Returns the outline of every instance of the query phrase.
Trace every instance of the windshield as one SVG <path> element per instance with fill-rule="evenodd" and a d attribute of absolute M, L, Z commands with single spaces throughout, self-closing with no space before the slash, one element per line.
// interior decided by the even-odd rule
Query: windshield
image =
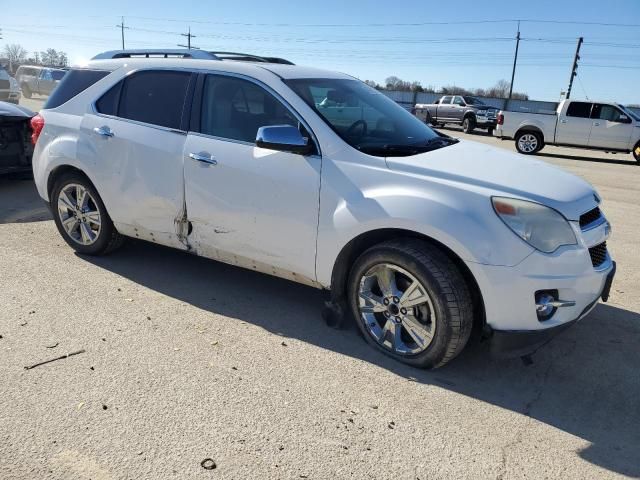
<path fill-rule="evenodd" d="M 485 105 L 482 101 L 474 97 L 464 96 L 463 98 L 467 104 L 476 105 Z"/>
<path fill-rule="evenodd" d="M 640 121 L 640 115 L 633 112 L 631 109 L 619 104 L 618 106 L 636 121 Z"/>
<path fill-rule="evenodd" d="M 291 79 L 285 81 L 287 85 L 318 113 L 323 120 L 347 143 L 358 150 L 374 155 L 385 156 L 406 156 L 426 151 L 425 146 L 429 143 L 429 149 L 438 148 L 448 145 L 448 142 L 433 142 L 444 137 L 437 133 L 406 110 L 376 90 L 357 80 L 343 79 Z"/>

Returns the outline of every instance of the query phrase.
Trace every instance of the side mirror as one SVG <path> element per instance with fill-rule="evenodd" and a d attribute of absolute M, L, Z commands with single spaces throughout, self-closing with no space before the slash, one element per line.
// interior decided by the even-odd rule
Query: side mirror
<path fill-rule="evenodd" d="M 630 119 L 627 115 L 623 114 L 622 113 L 619 117 L 618 121 L 622 123 L 631 123 Z"/>
<path fill-rule="evenodd" d="M 258 129 L 256 137 L 256 146 L 269 149 L 294 153 L 304 155 L 310 154 L 314 151 L 314 147 L 308 138 L 303 137 L 298 128 L 288 125 L 276 125 L 274 126 L 265 126 Z"/>

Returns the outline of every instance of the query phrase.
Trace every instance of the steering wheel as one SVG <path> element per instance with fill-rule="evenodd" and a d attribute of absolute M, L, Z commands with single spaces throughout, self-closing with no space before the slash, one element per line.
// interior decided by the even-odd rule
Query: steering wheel
<path fill-rule="evenodd" d="M 355 132 L 358 127 L 361 127 L 361 133 L 357 136 L 362 137 L 363 137 L 367 134 L 368 130 L 368 126 L 365 120 L 359 119 L 361 120 L 358 120 L 348 127 L 346 134 L 348 136 L 355 136 Z"/>

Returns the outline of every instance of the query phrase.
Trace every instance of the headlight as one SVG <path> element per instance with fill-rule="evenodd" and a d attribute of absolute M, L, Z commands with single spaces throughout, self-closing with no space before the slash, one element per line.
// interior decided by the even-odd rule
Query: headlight
<path fill-rule="evenodd" d="M 513 232 L 533 247 L 545 253 L 552 253 L 563 245 L 573 245 L 577 243 L 574 232 L 566 219 L 559 213 L 553 209 L 537 203 L 504 197 L 492 197 L 493 206 L 496 213 Z"/>

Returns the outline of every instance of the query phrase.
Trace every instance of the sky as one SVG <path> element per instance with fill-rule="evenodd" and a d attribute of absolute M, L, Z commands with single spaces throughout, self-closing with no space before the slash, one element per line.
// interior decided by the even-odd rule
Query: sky
<path fill-rule="evenodd" d="M 82 63 L 99 52 L 121 48 L 121 31 L 116 26 L 124 15 L 126 47 L 131 48 L 174 48 L 187 39 L 179 35 L 190 28 L 195 37 L 191 43 L 203 49 L 239 51 L 287 58 L 295 63 L 345 72 L 364 80 L 369 79 L 381 83 L 391 75 L 437 88 L 450 85 L 472 88 L 488 88 L 503 78 L 510 81 L 519 19 L 521 39 L 514 85 L 514 91 L 528 93 L 531 99 L 556 101 L 567 87 L 578 37 L 584 37 L 578 74 L 571 97 L 610 100 L 628 104 L 640 104 L 640 0 L 528 0 L 434 2 L 426 0 L 404 0 L 398 3 L 360 0 L 270 1 L 244 0 L 204 2 L 165 0 L 111 0 L 107 2 L 60 0 L 30 0 L 28 9 L 14 0 L 0 0 L 0 50 L 8 43 L 19 43 L 30 52 L 53 48 L 67 52 L 72 63 Z"/>

